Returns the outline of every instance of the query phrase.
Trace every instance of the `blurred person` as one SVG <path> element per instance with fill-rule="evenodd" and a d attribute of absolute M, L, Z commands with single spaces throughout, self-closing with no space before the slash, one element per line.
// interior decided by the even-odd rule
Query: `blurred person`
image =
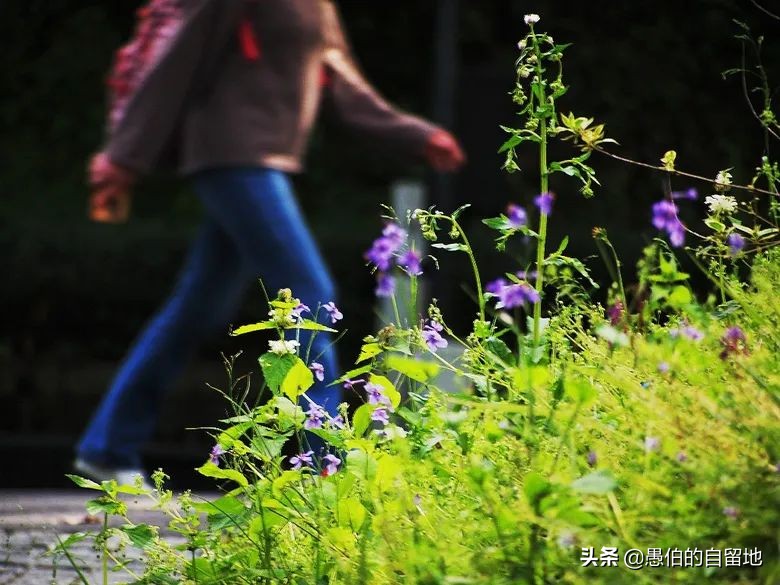
<path fill-rule="evenodd" d="M 203 339 L 227 326 L 248 284 L 259 276 L 271 292 L 286 286 L 310 308 L 330 302 L 336 297 L 335 286 L 298 206 L 288 175 L 302 171 L 304 151 L 321 102 L 327 102 L 340 122 L 365 141 L 410 161 L 420 159 L 439 172 L 457 171 L 465 159 L 457 140 L 444 129 L 390 106 L 362 76 L 346 40 L 335 4 L 329 0 L 152 0 L 140 10 L 135 38 L 119 51 L 109 83 L 111 97 L 106 144 L 89 165 L 90 216 L 97 221 L 118 222 L 128 218 L 132 190 L 139 177 L 174 159 L 181 173 L 190 179 L 206 214 L 170 297 L 137 337 L 77 447 L 76 471 L 99 481 L 113 478 L 126 483 L 142 472 L 141 448 L 153 433 L 162 397 Z M 336 358 L 329 335 L 316 335 L 310 352 L 330 376 L 336 374 Z M 341 394 L 320 381 L 307 394 L 334 415 Z M 301 347 L 307 346 L 307 336 L 302 334 Z"/>

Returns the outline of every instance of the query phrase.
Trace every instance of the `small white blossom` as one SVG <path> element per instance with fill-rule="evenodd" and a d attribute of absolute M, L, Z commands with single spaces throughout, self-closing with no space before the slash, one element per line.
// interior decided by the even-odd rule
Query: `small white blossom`
<path fill-rule="evenodd" d="M 269 344 L 270 352 L 279 355 L 292 354 L 296 352 L 300 345 L 298 341 L 292 340 L 271 340 L 267 343 Z"/>
<path fill-rule="evenodd" d="M 285 309 L 275 308 L 268 312 L 269 316 L 274 323 L 282 327 L 294 325 L 296 322 L 292 315 L 291 311 Z"/>
<path fill-rule="evenodd" d="M 537 23 L 540 19 L 539 15 L 535 14 L 528 14 L 524 16 L 524 20 L 525 24 L 530 26 L 531 25 Z"/>
<path fill-rule="evenodd" d="M 520 50 L 522 50 L 526 48 L 526 40 L 524 39 L 522 40 L 520 40 L 517 45 Z"/>
<path fill-rule="evenodd" d="M 735 212 L 738 206 L 737 201 L 734 197 L 726 195 L 712 195 L 705 198 L 705 202 L 708 206 L 711 214 L 722 214 L 720 213 L 729 214 Z"/>
<path fill-rule="evenodd" d="M 727 170 L 722 170 L 717 173 L 716 179 L 716 185 L 721 188 L 729 187 L 732 183 L 732 177 L 731 173 Z"/>

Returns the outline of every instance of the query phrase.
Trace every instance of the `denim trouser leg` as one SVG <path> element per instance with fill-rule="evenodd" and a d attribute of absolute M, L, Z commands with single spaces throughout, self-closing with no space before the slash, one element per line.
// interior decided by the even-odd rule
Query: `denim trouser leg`
<path fill-rule="evenodd" d="M 259 276 L 272 296 L 278 288 L 287 287 L 311 308 L 334 299 L 333 282 L 298 207 L 288 179 L 282 172 L 260 168 L 207 170 L 195 176 L 195 187 L 206 211 L 207 218 L 191 250 L 173 293 L 135 342 L 78 446 L 79 455 L 93 463 L 115 466 L 137 466 L 140 461 L 140 449 L 152 435 L 162 397 L 203 339 L 228 323 L 246 285 Z M 327 376 L 335 376 L 337 366 L 330 336 L 318 334 L 312 343 L 311 356 L 324 365 Z M 340 399 L 339 391 L 319 383 L 308 392 L 310 397 L 334 414 Z M 301 347 L 307 348 L 310 333 L 301 331 Z"/>

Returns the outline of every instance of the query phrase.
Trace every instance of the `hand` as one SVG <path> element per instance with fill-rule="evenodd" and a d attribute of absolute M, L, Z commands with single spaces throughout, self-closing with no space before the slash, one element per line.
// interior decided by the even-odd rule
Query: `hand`
<path fill-rule="evenodd" d="M 123 222 L 128 219 L 132 194 L 132 187 L 136 179 L 135 173 L 117 165 L 104 153 L 98 153 L 91 159 L 88 171 L 89 182 L 93 189 L 90 196 L 88 214 L 93 221 L 113 223 Z"/>
<path fill-rule="evenodd" d="M 90 219 L 97 222 L 110 223 L 123 223 L 129 218 L 132 195 L 131 190 L 111 185 L 95 188 L 90 194 L 88 214 Z"/>
<path fill-rule="evenodd" d="M 439 172 L 453 172 L 462 167 L 465 162 L 466 158 L 456 138 L 451 134 L 444 130 L 439 130 L 430 135 L 425 147 L 424 156 L 429 165 L 435 170 Z"/>
<path fill-rule="evenodd" d="M 136 173 L 118 165 L 111 160 L 105 152 L 99 152 L 92 157 L 88 169 L 88 176 L 89 184 L 94 187 L 102 187 L 108 185 L 112 185 L 116 187 L 123 187 L 128 190 L 132 187 L 136 180 Z"/>

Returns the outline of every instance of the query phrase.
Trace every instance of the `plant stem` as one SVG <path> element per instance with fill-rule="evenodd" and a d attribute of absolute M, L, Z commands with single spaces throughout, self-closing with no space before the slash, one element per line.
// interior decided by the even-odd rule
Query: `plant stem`
<path fill-rule="evenodd" d="M 670 170 L 662 166 L 654 165 L 631 159 L 612 153 L 597 146 L 592 149 L 618 161 L 649 169 L 669 173 L 676 176 L 680 176 L 709 183 L 714 185 L 717 182 L 713 179 L 694 174 L 676 170 Z M 748 185 L 730 184 L 729 188 L 775 196 L 778 194 L 769 191 Z"/>
<path fill-rule="evenodd" d="M 104 517 L 102 533 L 103 542 L 102 543 L 102 577 L 103 585 L 108 585 L 108 554 L 107 550 L 108 544 L 107 538 L 108 524 L 108 513 L 104 513 Z"/>
<path fill-rule="evenodd" d="M 466 248 L 466 253 L 469 258 L 475 280 L 477 291 L 477 298 L 479 306 L 480 318 L 481 321 L 485 321 L 485 302 L 482 284 L 476 259 L 474 255 L 472 247 L 466 234 L 456 219 L 450 218 L 451 221 L 457 230 Z"/>
<path fill-rule="evenodd" d="M 535 287 L 540 299 L 534 306 L 533 319 L 533 338 L 534 352 L 539 347 L 541 333 L 541 297 L 544 283 L 544 271 L 545 249 L 547 233 L 547 215 L 543 212 L 540 213 L 537 247 L 536 267 L 537 271 Z M 539 146 L 540 166 L 540 192 L 543 196 L 548 192 L 549 182 L 549 175 L 547 163 L 547 121 L 545 117 L 539 120 L 541 125 Z M 544 87 L 543 72 L 541 64 L 542 60 L 541 53 L 536 36 L 532 34 L 534 48 L 537 59 L 536 69 L 537 81 L 539 89 L 539 108 L 546 107 L 546 96 Z"/>

